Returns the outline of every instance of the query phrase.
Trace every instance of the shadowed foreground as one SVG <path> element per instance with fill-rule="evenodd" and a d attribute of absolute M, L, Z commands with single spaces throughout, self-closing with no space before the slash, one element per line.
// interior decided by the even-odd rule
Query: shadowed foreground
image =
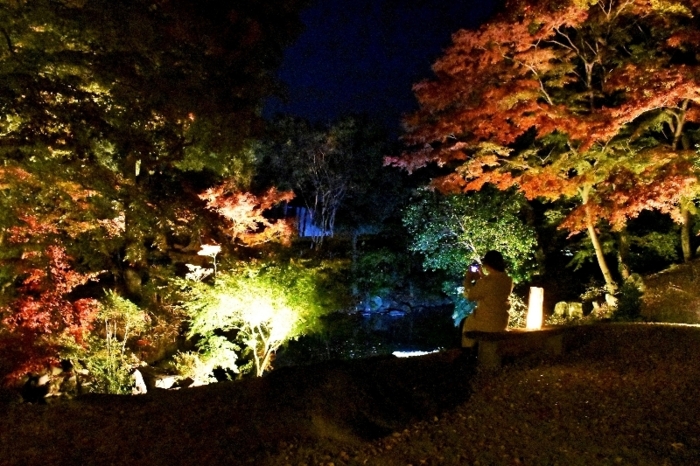
<path fill-rule="evenodd" d="M 16 405 L 3 407 L 0 416 L 0 464 L 178 465 L 182 464 L 343 465 L 467 465 L 472 464 L 579 465 L 604 464 L 675 465 L 700 464 L 700 409 L 695 399 L 700 382 L 700 367 L 694 357 L 700 345 L 700 327 L 608 324 L 574 328 L 567 333 L 565 355 L 544 362 L 534 357 L 511 362 L 495 372 L 477 371 L 454 350 L 411 359 L 384 358 L 283 369 L 262 379 L 135 397 L 93 396 L 51 406 Z"/>
<path fill-rule="evenodd" d="M 261 379 L 224 383 L 177 391 L 162 391 L 140 396 L 89 395 L 73 400 L 45 406 L 27 404 L 2 407 L 0 415 L 0 464 L 72 464 L 117 465 L 238 464 L 275 449 L 279 443 L 304 441 L 313 443 L 319 438 L 355 443 L 388 435 L 413 421 L 434 416 L 468 399 L 470 374 L 474 372 L 474 365 L 461 360 L 458 350 L 409 359 L 379 358 L 350 362 L 335 361 L 311 366 L 280 369 Z"/>

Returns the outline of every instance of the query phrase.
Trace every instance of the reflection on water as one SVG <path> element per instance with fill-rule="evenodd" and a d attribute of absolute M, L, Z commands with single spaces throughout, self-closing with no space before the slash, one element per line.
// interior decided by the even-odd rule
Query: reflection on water
<path fill-rule="evenodd" d="M 435 349 L 437 350 L 429 351 L 394 351 L 392 354 L 397 357 L 402 358 L 420 356 L 438 352 L 441 349 Z"/>

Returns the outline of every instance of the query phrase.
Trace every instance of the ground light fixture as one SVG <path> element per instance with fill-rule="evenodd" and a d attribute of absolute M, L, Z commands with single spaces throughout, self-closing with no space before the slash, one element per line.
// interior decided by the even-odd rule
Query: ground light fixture
<path fill-rule="evenodd" d="M 527 316 L 526 323 L 526 330 L 537 330 L 541 329 L 543 321 L 543 296 L 544 292 L 543 288 L 537 287 L 531 287 L 530 290 Z"/>

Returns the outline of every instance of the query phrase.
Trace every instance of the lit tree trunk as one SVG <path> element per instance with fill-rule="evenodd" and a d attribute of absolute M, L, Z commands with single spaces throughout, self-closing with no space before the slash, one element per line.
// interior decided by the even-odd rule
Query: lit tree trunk
<path fill-rule="evenodd" d="M 324 236 L 328 234 L 332 237 L 334 233 L 334 228 L 336 213 L 346 195 L 348 182 L 342 173 L 335 173 L 329 164 L 328 157 L 332 156 L 321 150 L 312 152 L 312 161 L 309 172 L 314 190 L 313 206 L 307 205 L 313 212 L 314 216 L 318 215 L 320 219 L 313 221 L 320 229 L 319 234 L 312 237 L 312 247 L 318 247 L 322 244 Z"/>
<path fill-rule="evenodd" d="M 124 210 L 125 222 L 124 232 L 125 248 L 125 256 L 123 260 L 125 267 L 122 273 L 122 277 L 127 290 L 130 296 L 139 301 L 142 297 L 142 279 L 141 272 L 145 264 L 145 258 L 146 252 L 140 237 L 136 220 L 135 203 L 134 199 L 138 184 L 143 177 L 139 178 L 141 161 L 133 154 L 128 154 L 126 164 L 128 176 L 130 182 L 126 187 L 122 189 L 122 205 Z"/>
<path fill-rule="evenodd" d="M 688 208 L 682 203 L 681 206 L 682 223 L 681 224 L 681 243 L 684 261 L 688 262 L 692 259 L 691 238 L 691 214 Z"/>
<path fill-rule="evenodd" d="M 271 365 L 275 350 L 279 347 L 276 339 L 273 339 L 270 326 L 262 325 L 256 325 L 251 330 L 251 347 L 254 360 L 254 366 L 257 377 L 262 377 Z"/>
<path fill-rule="evenodd" d="M 601 244 L 588 208 L 588 197 L 590 189 L 590 186 L 585 186 L 582 191 L 582 200 L 586 210 L 586 224 L 588 234 L 594 248 L 598 264 L 604 278 L 606 291 L 612 295 L 617 291 L 617 285 L 613 279 L 609 268 L 605 260 L 603 250 Z"/>
<path fill-rule="evenodd" d="M 588 199 L 591 186 L 585 186 L 582 190 L 582 201 L 585 207 L 586 215 L 586 225 L 588 234 L 595 251 L 597 261 L 603 275 L 605 282 L 605 287 L 608 294 L 612 295 L 617 291 L 617 286 L 613 279 L 609 268 L 605 260 L 603 250 L 598 235 L 596 231 L 594 222 L 590 214 L 588 203 Z M 587 47 L 585 43 L 583 47 L 577 47 L 572 44 L 572 49 L 575 50 L 579 58 L 583 61 L 586 78 L 586 87 L 588 91 L 589 107 L 592 112 L 595 111 L 593 80 L 593 76 L 595 65 L 599 63 L 595 48 Z M 586 55 L 589 51 L 593 53 L 593 58 L 586 58 Z"/>
<path fill-rule="evenodd" d="M 623 281 L 628 279 L 630 275 L 630 270 L 627 265 L 627 261 L 629 253 L 629 235 L 626 228 L 623 228 L 619 235 L 618 255 L 618 259 L 619 269 Z"/>
<path fill-rule="evenodd" d="M 681 243 L 684 261 L 687 262 L 692 259 L 691 238 L 691 214 L 686 203 L 691 201 L 683 199 L 680 204 L 680 208 L 682 220 L 681 226 Z M 674 138 L 672 144 L 672 150 L 677 150 L 679 143 L 683 143 L 684 149 L 688 149 L 688 143 L 682 136 L 689 102 L 686 98 L 683 102 L 678 113 L 674 113 L 676 121 L 674 132 Z"/>

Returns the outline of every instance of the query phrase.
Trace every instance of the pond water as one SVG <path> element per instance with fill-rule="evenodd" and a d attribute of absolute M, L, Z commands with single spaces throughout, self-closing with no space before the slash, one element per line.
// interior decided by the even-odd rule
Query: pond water
<path fill-rule="evenodd" d="M 431 352 L 441 349 L 459 346 L 459 331 L 454 325 L 451 306 L 441 306 L 406 312 L 401 311 L 376 313 L 335 314 L 327 317 L 324 321 L 324 330 L 317 334 L 305 336 L 291 343 L 279 351 L 275 367 L 313 363 L 333 359 L 355 359 L 383 355 L 390 355 L 396 352 Z"/>

